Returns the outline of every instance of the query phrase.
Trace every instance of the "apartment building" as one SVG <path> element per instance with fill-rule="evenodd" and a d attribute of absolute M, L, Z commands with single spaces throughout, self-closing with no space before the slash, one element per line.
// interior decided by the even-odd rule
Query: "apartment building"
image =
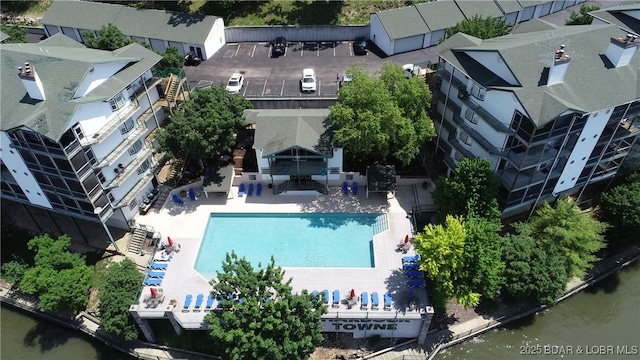
<path fill-rule="evenodd" d="M 440 58 L 439 71 L 441 82 L 434 96 L 438 97 L 437 110 L 441 117 L 435 120 L 438 150 L 444 153 L 445 164 L 453 171 L 462 157 L 477 157 L 489 159 L 501 181 L 499 200 L 506 216 L 528 211 L 544 201 L 551 201 L 559 196 L 570 194 L 580 195 L 588 185 L 613 178 L 638 137 L 640 125 L 639 73 L 640 60 L 636 50 L 640 43 L 635 35 L 624 33 L 615 25 L 556 26 L 535 18 L 515 28 L 511 35 L 483 40 L 459 33 L 447 40 L 436 48 Z"/>
<path fill-rule="evenodd" d="M 154 151 L 152 140 L 158 127 L 165 120 L 165 109 L 169 104 L 160 84 L 162 80 L 152 75 L 151 68 L 161 59 L 159 55 L 137 44 L 129 45 L 113 51 L 91 49 L 61 34 L 57 34 L 37 44 L 1 44 L 1 122 L 0 135 L 1 199 L 41 208 L 49 211 L 125 229 L 129 220 L 138 213 L 139 205 L 156 186 Z"/>

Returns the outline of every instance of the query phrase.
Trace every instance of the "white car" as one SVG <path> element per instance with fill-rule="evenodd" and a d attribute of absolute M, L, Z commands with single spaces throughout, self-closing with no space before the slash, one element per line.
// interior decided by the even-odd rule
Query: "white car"
<path fill-rule="evenodd" d="M 402 65 L 403 71 L 404 69 L 405 74 L 409 79 L 414 76 L 421 76 L 423 75 L 423 71 L 421 67 L 413 64 L 404 64 L 406 65 Z"/>
<path fill-rule="evenodd" d="M 303 70 L 303 72 L 301 82 L 301 89 L 304 93 L 305 92 L 309 91 L 314 92 L 316 91 L 316 80 L 315 71 L 312 69 L 308 68 Z"/>
<path fill-rule="evenodd" d="M 227 84 L 226 89 L 228 91 L 232 93 L 239 93 L 239 92 L 243 86 L 244 80 L 244 76 L 238 73 L 234 73 L 230 78 Z"/>

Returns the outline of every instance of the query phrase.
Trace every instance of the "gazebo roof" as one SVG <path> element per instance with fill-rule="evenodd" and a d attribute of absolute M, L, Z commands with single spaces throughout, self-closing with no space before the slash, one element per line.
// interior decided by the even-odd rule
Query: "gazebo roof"
<path fill-rule="evenodd" d="M 203 191 L 207 193 L 228 193 L 231 189 L 234 176 L 234 165 L 219 166 L 213 165 L 211 166 L 207 166 L 204 173 L 203 187 Z"/>
<path fill-rule="evenodd" d="M 392 192 L 396 191 L 396 173 L 395 166 L 391 165 L 375 165 L 367 167 L 367 193 L 374 192 Z"/>

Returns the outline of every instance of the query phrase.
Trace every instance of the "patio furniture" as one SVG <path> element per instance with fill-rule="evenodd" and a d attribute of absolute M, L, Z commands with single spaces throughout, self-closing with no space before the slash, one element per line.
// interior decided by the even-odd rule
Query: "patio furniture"
<path fill-rule="evenodd" d="M 161 285 L 162 281 L 162 279 L 156 279 L 145 277 L 144 280 L 144 285 L 147 286 L 157 286 Z"/>
<path fill-rule="evenodd" d="M 190 198 L 190 200 L 195 201 L 196 199 L 196 194 L 194 189 L 193 188 L 189 188 L 188 190 L 188 194 Z"/>
<path fill-rule="evenodd" d="M 357 182 L 353 182 L 352 189 L 352 193 L 355 195 L 357 195 L 358 191 L 358 184 Z"/>
<path fill-rule="evenodd" d="M 178 195 L 174 194 L 172 196 L 173 201 L 177 204 L 181 206 L 185 205 L 184 204 L 184 201 L 181 199 L 180 199 Z"/>
<path fill-rule="evenodd" d="M 368 304 L 369 296 L 367 292 L 362 292 L 361 297 L 361 304 L 360 308 L 361 310 L 365 310 L 368 309 Z"/>
<path fill-rule="evenodd" d="M 202 304 L 204 300 L 204 295 L 202 294 L 198 294 L 196 298 L 195 306 L 194 307 L 194 311 L 200 311 Z"/>
<path fill-rule="evenodd" d="M 254 188 L 254 184 L 252 183 L 250 183 L 248 187 L 248 191 L 247 195 L 250 196 L 254 195 L 253 194 Z"/>
<path fill-rule="evenodd" d="M 410 279 L 420 279 L 424 277 L 424 273 L 421 271 L 416 271 L 413 270 L 405 272 L 406 277 Z"/>
<path fill-rule="evenodd" d="M 419 270 L 419 264 L 415 263 L 403 263 L 403 270 Z"/>
<path fill-rule="evenodd" d="M 205 307 L 205 312 L 208 311 L 209 311 L 213 308 L 214 298 L 212 294 L 209 294 L 207 300 Z"/>
<path fill-rule="evenodd" d="M 160 271 L 148 270 L 147 275 L 147 277 L 152 278 L 162 278 L 165 276 L 165 272 L 164 271 Z"/>
<path fill-rule="evenodd" d="M 340 306 L 340 291 L 338 290 L 334 290 L 333 293 L 333 298 L 332 307 L 334 307 L 335 308 Z"/>
<path fill-rule="evenodd" d="M 426 281 L 423 279 L 418 279 L 414 280 L 408 280 L 406 283 L 409 288 L 420 287 L 426 287 Z"/>
<path fill-rule="evenodd" d="M 187 294 L 185 300 L 183 307 L 182 312 L 188 312 L 191 305 L 192 300 L 193 298 L 192 294 Z"/>
<path fill-rule="evenodd" d="M 344 183 L 343 181 L 342 187 L 342 191 L 343 195 L 347 195 L 349 191 L 348 183 L 345 181 Z"/>
<path fill-rule="evenodd" d="M 374 310 L 378 310 L 379 306 L 379 296 L 377 292 L 373 292 L 371 295 L 372 306 L 371 309 Z"/>
<path fill-rule="evenodd" d="M 413 256 L 407 256 L 402 258 L 403 265 L 405 263 L 416 263 L 420 258 L 420 256 L 421 255 L 417 254 Z"/>
<path fill-rule="evenodd" d="M 245 191 L 245 184 L 243 183 L 241 183 L 239 187 L 238 194 L 239 197 L 242 197 L 244 195 Z"/>
<path fill-rule="evenodd" d="M 262 187 L 263 187 L 261 183 L 258 183 L 257 186 L 256 192 L 256 196 L 261 196 L 262 191 Z"/>
<path fill-rule="evenodd" d="M 392 297 L 390 293 L 388 291 L 384 296 L 384 310 L 390 311 L 391 310 L 392 302 Z"/>
<path fill-rule="evenodd" d="M 159 263 L 155 261 L 152 261 L 150 265 L 151 269 L 158 270 L 166 270 L 168 265 L 169 264 L 163 263 Z"/>

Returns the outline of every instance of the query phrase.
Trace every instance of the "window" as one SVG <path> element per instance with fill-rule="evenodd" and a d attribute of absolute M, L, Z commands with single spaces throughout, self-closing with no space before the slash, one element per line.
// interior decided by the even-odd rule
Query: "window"
<path fill-rule="evenodd" d="M 139 152 L 142 147 L 142 142 L 139 138 L 128 150 L 128 151 L 130 155 L 134 155 Z"/>
<path fill-rule="evenodd" d="M 126 134 L 134 127 L 135 123 L 133 119 L 131 118 L 128 119 L 128 120 L 123 123 L 120 127 L 121 134 Z"/>
<path fill-rule="evenodd" d="M 465 144 L 470 146 L 473 142 L 470 136 L 466 133 L 462 131 L 461 131 L 459 137 L 461 141 L 465 143 Z"/>
<path fill-rule="evenodd" d="M 339 168 L 337 167 L 330 167 L 330 174 L 339 174 Z"/>
<path fill-rule="evenodd" d="M 74 126 L 73 130 L 77 138 L 77 139 L 82 140 L 85 136 L 83 132 L 81 127 L 79 125 L 75 127 Z"/>
<path fill-rule="evenodd" d="M 351 181 L 353 180 L 353 174 L 346 174 L 346 180 Z"/>
<path fill-rule="evenodd" d="M 479 85 L 474 83 L 474 84 L 471 90 L 471 95 L 480 100 L 484 100 L 486 93 L 486 89 L 485 89 Z"/>
<path fill-rule="evenodd" d="M 249 175 L 249 180 L 251 181 L 255 181 L 256 179 L 256 175 L 252 174 Z"/>
<path fill-rule="evenodd" d="M 109 194 L 108 192 L 107 197 L 110 203 L 114 203 L 115 201 L 115 200 L 114 196 L 110 193 Z"/>
<path fill-rule="evenodd" d="M 135 208 L 138 204 L 138 200 L 136 199 L 134 199 L 129 205 L 129 209 L 131 210 L 135 209 Z"/>
<path fill-rule="evenodd" d="M 472 110 L 468 108 L 465 113 L 465 119 L 474 124 L 477 124 L 478 122 L 479 116 Z"/>
<path fill-rule="evenodd" d="M 147 158 L 137 170 L 137 174 L 141 174 L 145 172 L 150 166 L 150 160 L 148 159 Z"/>
<path fill-rule="evenodd" d="M 93 149 L 88 149 L 84 151 L 86 156 L 89 161 L 89 162 L 91 165 L 95 165 L 97 162 L 97 160 L 93 151 L 91 150 Z"/>
<path fill-rule="evenodd" d="M 262 168 L 261 169 L 261 173 L 264 174 L 270 174 L 270 169 L 268 167 L 264 167 Z"/>
<path fill-rule="evenodd" d="M 109 101 L 112 111 L 113 112 L 117 111 L 125 105 L 125 101 L 124 98 L 121 93 L 117 95 L 114 98 Z"/>
<path fill-rule="evenodd" d="M 96 173 L 96 175 L 100 183 L 104 185 L 106 181 L 106 179 L 102 171 L 100 171 Z"/>

